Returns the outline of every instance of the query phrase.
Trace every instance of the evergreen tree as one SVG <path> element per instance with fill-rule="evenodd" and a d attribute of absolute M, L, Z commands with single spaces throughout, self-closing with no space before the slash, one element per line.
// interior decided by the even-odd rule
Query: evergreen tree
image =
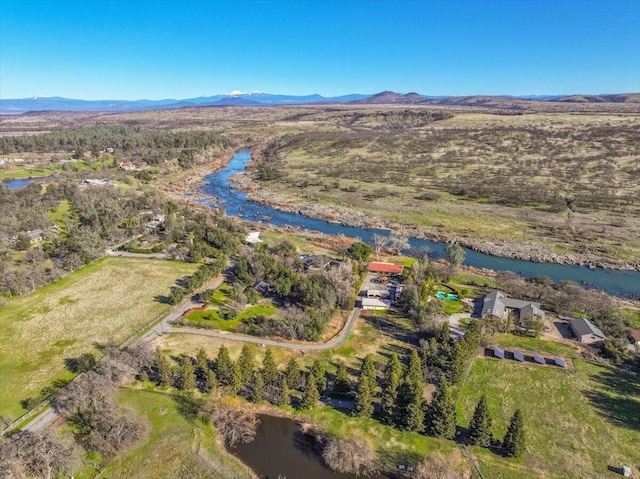
<path fill-rule="evenodd" d="M 238 362 L 231 362 L 231 371 L 229 381 L 230 390 L 233 395 L 237 395 L 241 391 L 243 384 L 241 371 L 240 366 Z"/>
<path fill-rule="evenodd" d="M 402 368 L 397 354 L 392 353 L 385 367 L 383 375 L 382 390 L 381 396 L 382 416 L 383 420 L 387 423 L 393 422 L 393 413 L 397 398 L 398 390 L 401 382 Z"/>
<path fill-rule="evenodd" d="M 368 353 L 365 357 L 362 364 L 360 375 L 360 383 L 364 380 L 367 381 L 367 385 L 373 399 L 374 395 L 375 396 L 377 384 L 377 374 L 375 366 L 372 355 Z"/>
<path fill-rule="evenodd" d="M 347 369 L 345 363 L 342 361 L 338 361 L 336 375 L 333 388 L 334 393 L 339 394 L 348 394 L 351 390 L 351 384 L 348 375 Z"/>
<path fill-rule="evenodd" d="M 464 342 L 466 353 L 467 358 L 472 358 L 480 344 L 482 336 L 482 329 L 479 321 L 473 319 L 467 326 L 464 337 Z"/>
<path fill-rule="evenodd" d="M 158 382 L 160 386 L 164 387 L 173 386 L 173 377 L 171 365 L 167 357 L 158 350 L 156 358 L 156 366 L 158 373 Z"/>
<path fill-rule="evenodd" d="M 189 356 L 184 357 L 183 365 L 180 380 L 180 388 L 187 391 L 192 390 L 196 387 L 196 379 L 195 372 L 192 360 Z"/>
<path fill-rule="evenodd" d="M 469 439 L 471 444 L 486 447 L 490 446 L 492 437 L 491 428 L 492 422 L 485 397 L 483 394 L 476 407 L 472 419 L 469 426 Z"/>
<path fill-rule="evenodd" d="M 296 360 L 292 358 L 288 363 L 285 370 L 285 375 L 288 387 L 291 389 L 297 389 L 298 385 L 300 381 L 300 368 Z"/>
<path fill-rule="evenodd" d="M 396 400 L 393 410 L 393 420 L 397 427 L 404 430 L 413 431 L 422 431 L 424 426 L 423 394 L 422 385 L 419 389 L 407 376 L 398 388 Z"/>
<path fill-rule="evenodd" d="M 222 345 L 219 350 L 216 360 L 216 375 L 220 384 L 224 386 L 231 385 L 232 381 L 233 369 L 233 365 L 230 357 L 229 352 L 226 346 Z"/>
<path fill-rule="evenodd" d="M 262 368 L 262 374 L 265 385 L 271 385 L 276 384 L 277 376 L 278 373 L 277 368 L 273 354 L 271 350 L 267 349 L 264 356 Z"/>
<path fill-rule="evenodd" d="M 205 379 L 205 387 L 204 385 L 205 392 L 210 392 L 214 390 L 216 388 L 217 384 L 217 378 L 215 373 L 212 369 L 208 369 L 207 371 L 207 375 Z"/>
<path fill-rule="evenodd" d="M 197 378 L 206 382 L 209 369 L 208 360 L 208 356 L 204 348 L 200 347 L 198 350 L 196 356 L 196 372 Z"/>
<path fill-rule="evenodd" d="M 454 438 L 456 429 L 455 418 L 455 406 L 452 395 L 445 377 L 443 377 L 439 385 L 433 395 L 432 401 L 428 409 L 426 429 L 427 433 L 432 436 L 450 439 Z"/>
<path fill-rule="evenodd" d="M 290 390 L 288 386 L 286 377 L 282 375 L 280 382 L 280 390 L 279 405 L 284 405 L 288 406 L 291 402 Z"/>
<path fill-rule="evenodd" d="M 525 448 L 525 438 L 522 413 L 520 409 L 517 409 L 511 418 L 509 426 L 503 441 L 502 448 L 505 455 L 511 457 L 519 457 L 523 455 Z"/>
<path fill-rule="evenodd" d="M 374 411 L 373 402 L 373 396 L 370 387 L 370 380 L 361 374 L 357 385 L 354 411 L 355 415 L 363 417 L 370 417 Z"/>
<path fill-rule="evenodd" d="M 326 370 L 324 362 L 320 359 L 316 359 L 313 363 L 310 372 L 311 375 L 314 376 L 318 391 L 322 395 L 325 391 L 327 387 Z"/>
<path fill-rule="evenodd" d="M 416 350 L 412 350 L 411 353 L 406 375 L 407 381 L 413 384 L 422 389 L 424 380 L 423 375 L 422 366 L 420 358 Z"/>
<path fill-rule="evenodd" d="M 254 375 L 252 387 L 253 391 L 252 400 L 257 403 L 263 401 L 264 397 L 265 382 L 263 378 L 263 374 L 259 373 Z"/>
<path fill-rule="evenodd" d="M 243 383 L 245 383 L 251 379 L 256 368 L 254 356 L 254 352 L 253 347 L 246 343 L 245 343 L 241 351 L 238 361 L 241 373 L 241 378 Z"/>
<path fill-rule="evenodd" d="M 453 346 L 450 350 L 450 359 L 449 366 L 447 370 L 447 379 L 453 384 L 455 384 L 461 380 L 464 372 L 464 368 L 467 357 L 466 356 L 466 350 L 462 341 L 453 344 Z"/>
<path fill-rule="evenodd" d="M 318 390 L 315 378 L 313 375 L 309 375 L 305 389 L 302 396 L 302 403 L 301 405 L 303 409 L 309 409 L 315 407 L 316 403 L 320 398 L 320 394 Z"/>

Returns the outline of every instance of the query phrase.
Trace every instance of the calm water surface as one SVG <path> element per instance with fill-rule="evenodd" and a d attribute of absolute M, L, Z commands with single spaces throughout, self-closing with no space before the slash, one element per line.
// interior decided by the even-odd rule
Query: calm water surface
<path fill-rule="evenodd" d="M 289 419 L 265 415 L 259 415 L 260 422 L 255 440 L 247 444 L 240 444 L 231 451 L 254 471 L 262 479 L 276 479 L 280 477 L 288 479 L 357 479 L 355 475 L 337 473 L 324 466 L 320 458 L 313 450 L 311 440 L 301 433 L 297 422 Z M 369 479 L 389 479 L 386 475 L 369 476 Z"/>
<path fill-rule="evenodd" d="M 20 189 L 26 186 L 30 183 L 40 183 L 45 181 L 50 178 L 48 175 L 47 177 L 27 178 L 20 178 L 16 179 L 2 180 L 0 183 L 5 186 L 12 190 Z"/>
<path fill-rule="evenodd" d="M 251 151 L 246 148 L 237 152 L 230 161 L 227 166 L 205 178 L 206 185 L 202 188 L 202 192 L 213 197 L 205 203 L 224 208 L 229 216 L 241 216 L 245 219 L 258 222 L 265 222 L 279 226 L 293 226 L 330 234 L 341 234 L 371 243 L 373 234 L 389 235 L 389 230 L 368 229 L 346 226 L 293 213 L 287 213 L 248 200 L 245 193 L 233 188 L 229 177 L 245 170 L 247 164 L 250 160 Z M 499 257 L 466 250 L 465 264 L 476 267 L 492 269 L 498 271 L 513 271 L 524 277 L 547 276 L 556 282 L 567 280 L 578 282 L 588 287 L 594 287 L 618 296 L 640 296 L 640 273 L 633 271 L 623 271 L 599 269 L 550 263 L 540 263 Z M 444 250 L 444 244 L 422 239 L 410 238 L 411 248 L 429 248 L 433 257 L 442 257 Z"/>

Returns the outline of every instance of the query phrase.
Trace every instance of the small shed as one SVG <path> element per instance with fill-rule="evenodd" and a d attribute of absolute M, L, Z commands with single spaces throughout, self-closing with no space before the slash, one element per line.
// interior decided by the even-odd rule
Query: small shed
<path fill-rule="evenodd" d="M 534 358 L 535 362 L 536 362 L 540 364 L 546 364 L 544 357 L 541 356 L 537 354 L 534 354 Z"/>
<path fill-rule="evenodd" d="M 623 472 L 623 476 L 626 477 L 632 477 L 632 472 L 631 467 L 627 466 L 623 466 L 622 470 Z"/>
<path fill-rule="evenodd" d="M 494 354 L 494 356 L 500 359 L 504 359 L 505 358 L 505 354 L 503 349 L 496 347 L 493 348 Z"/>
<path fill-rule="evenodd" d="M 362 298 L 361 303 L 362 309 L 367 310 L 384 310 L 389 309 L 390 305 L 390 301 L 377 298 Z"/>
<path fill-rule="evenodd" d="M 267 294 L 269 291 L 270 286 L 267 282 L 263 281 L 259 281 L 254 287 L 256 290 L 263 294 Z"/>
<path fill-rule="evenodd" d="M 566 362 L 562 359 L 558 357 L 554 357 L 554 361 L 555 365 L 560 367 L 562 368 L 566 368 Z"/>
<path fill-rule="evenodd" d="M 367 297 L 370 298 L 383 298 L 388 296 L 388 292 L 383 290 L 374 289 L 370 289 L 368 290 L 367 291 Z"/>
<path fill-rule="evenodd" d="M 633 328 L 630 330 L 630 334 L 632 338 L 633 344 L 637 346 L 640 346 L 640 328 Z"/>
<path fill-rule="evenodd" d="M 523 353 L 517 350 L 514 350 L 513 353 L 515 359 L 520 362 L 524 362 L 524 357 Z"/>
<path fill-rule="evenodd" d="M 263 241 L 260 238 L 260 233 L 261 232 L 258 231 L 254 232 L 250 232 L 245 238 L 245 242 L 250 245 L 255 245 Z"/>

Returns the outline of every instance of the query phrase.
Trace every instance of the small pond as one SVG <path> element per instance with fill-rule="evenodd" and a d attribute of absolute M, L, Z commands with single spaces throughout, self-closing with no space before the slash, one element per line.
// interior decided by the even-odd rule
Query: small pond
<path fill-rule="evenodd" d="M 44 177 L 26 178 L 20 178 L 4 180 L 0 181 L 2 185 L 7 187 L 12 190 L 20 189 L 26 186 L 30 183 L 41 183 L 51 178 L 49 175 Z"/>
<path fill-rule="evenodd" d="M 230 451 L 244 462 L 262 479 L 278 479 L 279 477 L 289 479 L 356 479 L 356 475 L 336 473 L 325 466 L 313 447 L 313 440 L 306 436 L 300 431 L 298 423 L 290 419 L 264 415 L 259 415 L 260 422 L 254 442 L 246 444 L 242 443 Z M 369 476 L 369 479 L 389 479 L 387 475 Z M 368 479 L 360 475 L 359 479 Z"/>

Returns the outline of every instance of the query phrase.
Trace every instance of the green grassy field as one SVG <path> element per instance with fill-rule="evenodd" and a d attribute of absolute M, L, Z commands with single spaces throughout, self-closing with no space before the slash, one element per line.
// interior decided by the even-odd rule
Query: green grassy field
<path fill-rule="evenodd" d="M 28 295 L 15 299 L 0 310 L 0 416 L 19 417 L 24 411 L 20 405 L 20 400 L 37 396 L 41 389 L 57 379 L 67 379 L 72 376 L 65 368 L 64 360 L 92 350 L 94 342 L 104 342 L 111 338 L 120 342 L 157 315 L 168 309 L 168 305 L 155 300 L 156 296 L 166 294 L 177 278 L 192 273 L 197 266 L 175 262 L 129 258 L 107 258 L 87 266 L 52 284 L 46 286 Z"/>
<path fill-rule="evenodd" d="M 182 415 L 176 402 L 169 395 L 143 391 L 121 390 L 119 394 L 119 402 L 145 419 L 149 426 L 149 432 L 147 438 L 133 448 L 115 459 L 97 475 L 86 469 L 81 476 L 75 476 L 83 479 L 96 478 L 146 479 L 201 478 L 250 479 L 252 476 L 243 464 L 222 450 L 216 441 L 217 433 L 211 425 L 187 419 Z"/>
<path fill-rule="evenodd" d="M 457 411 L 459 425 L 468 426 L 475 406 L 481 395 L 485 393 L 493 419 L 493 435 L 502 440 L 511 415 L 517 407 L 523 411 L 527 437 L 527 451 L 523 460 L 510 460 L 486 449 L 473 447 L 484 475 L 493 479 L 521 477 L 572 478 L 594 478 L 619 477 L 608 470 L 608 466 L 636 465 L 640 463 L 640 389 L 638 380 L 614 368 L 575 360 L 576 371 L 571 371 L 483 359 L 475 359 L 470 374 L 461 391 Z"/>
<path fill-rule="evenodd" d="M 495 336 L 496 345 L 507 348 L 516 348 L 529 351 L 569 357 L 576 357 L 578 351 L 572 347 L 562 344 L 550 341 L 540 339 L 521 336 L 510 334 L 499 334 Z"/>
<path fill-rule="evenodd" d="M 50 168 L 35 169 L 19 168 L 17 169 L 6 169 L 0 170 L 0 180 L 18 179 L 32 177 L 42 177 L 51 175 L 55 171 Z"/>
<path fill-rule="evenodd" d="M 194 311 L 188 314 L 185 319 L 189 322 L 197 326 L 202 326 L 208 328 L 218 329 L 228 331 L 236 331 L 237 326 L 243 322 L 261 315 L 268 317 L 277 312 L 277 307 L 270 303 L 263 303 L 250 306 L 241 311 L 235 319 L 225 319 L 221 317 L 218 310 L 213 309 L 209 309 L 202 311 Z"/>

